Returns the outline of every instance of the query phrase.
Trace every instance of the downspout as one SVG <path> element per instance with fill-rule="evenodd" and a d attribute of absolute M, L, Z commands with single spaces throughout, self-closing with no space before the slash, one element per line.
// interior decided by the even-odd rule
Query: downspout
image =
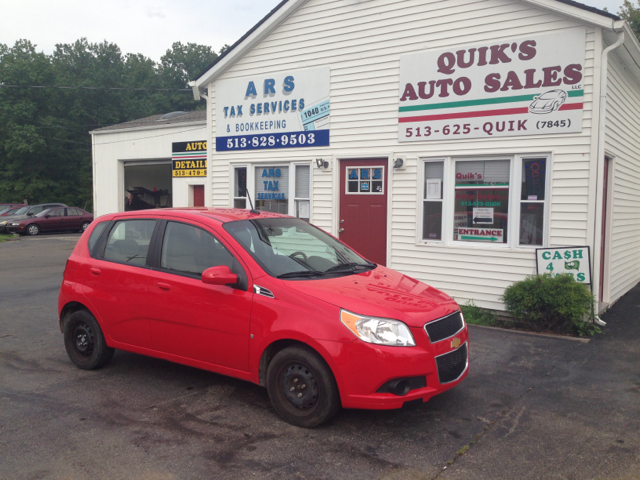
<path fill-rule="evenodd" d="M 602 53 L 601 60 L 600 83 L 599 123 L 598 128 L 596 170 L 596 184 L 598 181 L 598 176 L 602 162 L 604 162 L 605 152 L 606 103 L 607 95 L 608 53 L 619 47 L 624 41 L 624 30 L 618 31 L 618 38 L 616 42 L 605 49 Z M 597 193 L 601 190 L 596 190 L 596 194 L 595 225 L 598 225 L 598 219 L 602 220 L 602 212 L 601 210 L 602 200 Z M 595 248 L 597 236 L 602 230 L 596 228 L 594 232 L 593 244 Z M 607 324 L 596 315 L 595 319 L 595 323 L 602 326 Z M 599 283 L 603 282 L 603 278 L 599 278 Z M 599 267 L 594 265 L 594 269 Z M 601 263 L 603 259 L 599 258 Z"/>

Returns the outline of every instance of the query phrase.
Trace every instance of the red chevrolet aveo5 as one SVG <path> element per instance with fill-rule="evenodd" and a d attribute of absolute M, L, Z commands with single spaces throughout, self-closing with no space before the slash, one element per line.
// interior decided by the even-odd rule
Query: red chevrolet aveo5
<path fill-rule="evenodd" d="M 458 384 L 468 373 L 468 331 L 458 305 L 446 294 L 393 270 L 368 261 L 334 237 L 300 219 L 264 212 L 216 209 L 177 209 L 105 215 L 88 227 L 67 262 L 59 298 L 60 325 L 69 357 L 80 369 L 95 369 L 107 364 L 116 348 L 156 357 L 250 381 L 266 387 L 273 406 L 286 421 L 302 427 L 315 427 L 332 417 L 340 408 L 393 409 L 414 401 L 424 401 Z"/>

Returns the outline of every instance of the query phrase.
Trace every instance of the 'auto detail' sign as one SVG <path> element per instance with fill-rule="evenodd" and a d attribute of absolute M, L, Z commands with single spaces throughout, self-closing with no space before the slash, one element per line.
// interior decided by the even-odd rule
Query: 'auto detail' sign
<path fill-rule="evenodd" d="M 207 141 L 194 141 L 192 142 L 177 142 L 172 144 L 172 173 L 173 177 L 207 177 Z"/>
<path fill-rule="evenodd" d="M 402 142 L 472 138 L 490 138 L 502 136 L 566 133 L 582 131 L 586 29 L 577 27 L 560 33 L 531 35 L 401 56 L 400 72 L 398 140 Z"/>
<path fill-rule="evenodd" d="M 330 97 L 330 69 L 326 67 L 306 70 L 290 71 L 267 75 L 225 80 L 216 83 L 216 151 L 228 151 L 329 146 Z"/>

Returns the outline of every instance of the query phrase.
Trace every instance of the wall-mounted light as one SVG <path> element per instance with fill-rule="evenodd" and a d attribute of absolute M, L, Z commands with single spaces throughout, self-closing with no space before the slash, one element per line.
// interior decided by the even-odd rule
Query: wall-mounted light
<path fill-rule="evenodd" d="M 404 165 L 404 161 L 402 158 L 398 158 L 394 160 L 393 168 L 395 169 L 399 169 L 403 167 Z"/>
<path fill-rule="evenodd" d="M 317 158 L 316 160 L 316 164 L 319 169 L 324 169 L 328 168 L 329 164 L 329 162 L 321 158 Z"/>

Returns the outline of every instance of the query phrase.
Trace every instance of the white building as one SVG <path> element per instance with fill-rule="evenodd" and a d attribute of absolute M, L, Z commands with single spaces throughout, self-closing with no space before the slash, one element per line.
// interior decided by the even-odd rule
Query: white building
<path fill-rule="evenodd" d="M 275 210 L 305 218 L 339 237 L 367 257 L 445 291 L 462 303 L 471 300 L 483 307 L 503 310 L 500 298 L 506 287 L 536 271 L 536 248 L 589 246 L 592 289 L 604 309 L 640 281 L 640 212 L 634 196 L 640 184 L 640 46 L 627 25 L 616 16 L 567 0 L 285 0 L 192 83 L 195 98 L 207 100 L 205 138 L 209 144 L 206 206 L 247 206 L 246 190 L 258 208 Z M 174 197 L 173 206 L 189 205 L 186 193 Z M 96 165 L 96 179 L 103 175 Z"/>
<path fill-rule="evenodd" d="M 94 194 L 94 212 L 96 216 L 133 209 L 159 207 L 204 205 L 208 190 L 205 166 L 195 173 L 190 169 L 175 169 L 171 158 L 178 159 L 185 155 L 172 150 L 180 150 L 184 143 L 194 146 L 194 154 L 199 150 L 206 153 L 206 111 L 176 112 L 163 115 L 158 115 L 98 129 L 92 131 Z M 200 176 L 176 176 L 175 170 L 184 170 Z"/>

